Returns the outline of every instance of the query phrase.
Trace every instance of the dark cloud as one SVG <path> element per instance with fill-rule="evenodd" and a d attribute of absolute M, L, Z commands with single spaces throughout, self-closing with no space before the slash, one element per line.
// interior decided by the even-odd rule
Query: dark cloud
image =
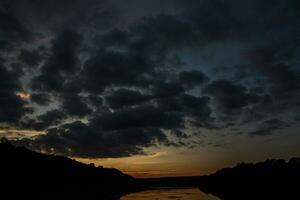
<path fill-rule="evenodd" d="M 6 122 L 14 124 L 16 124 L 21 117 L 26 114 L 31 112 L 32 110 L 31 108 L 27 107 L 26 106 L 26 102 L 25 102 L 16 95 L 15 94 L 10 92 L 6 93 L 5 92 L 1 92 L 0 103 L 0 122 Z"/>
<path fill-rule="evenodd" d="M 193 71 L 184 71 L 179 73 L 179 78 L 180 82 L 188 88 L 192 88 L 198 85 L 201 85 L 209 80 L 209 79 L 204 73 L 200 71 L 195 70 Z"/>
<path fill-rule="evenodd" d="M 0 86 L 0 91 L 4 93 L 14 92 L 19 91 L 22 89 L 21 84 L 19 80 L 20 76 L 20 74 L 15 71 L 7 69 L 7 67 L 2 64 L 0 64 L 0 81 L 1 79 Z"/>
<path fill-rule="evenodd" d="M 45 127 L 49 127 L 51 125 L 55 125 L 61 122 L 66 116 L 66 114 L 59 110 L 55 109 L 55 110 L 48 111 L 47 113 L 40 115 L 37 117 L 37 120 L 40 121 L 45 124 Z"/>
<path fill-rule="evenodd" d="M 41 69 L 41 74 L 33 79 L 32 84 L 32 88 L 36 90 L 49 91 L 56 91 L 62 89 L 64 83 L 66 78 L 67 77 L 73 74 L 80 65 L 80 62 L 77 53 L 78 49 L 80 46 L 82 38 L 79 34 L 73 31 L 65 31 L 60 34 L 52 41 L 52 45 L 51 54 L 47 59 L 45 63 Z"/>
<path fill-rule="evenodd" d="M 96 129 L 94 129 L 83 123 L 78 121 L 68 124 L 66 124 L 58 128 L 49 129 L 46 135 L 42 135 L 33 140 L 24 139 L 15 142 L 19 145 L 26 145 L 36 150 L 45 151 L 51 153 L 56 153 L 71 156 L 92 158 L 97 157 L 105 158 L 108 157 L 124 157 L 136 154 L 144 154 L 142 147 L 152 146 L 158 143 L 162 143 L 167 142 L 167 139 L 163 133 L 158 129 L 147 129 L 139 128 L 127 129 L 118 131 L 102 132 Z"/>
<path fill-rule="evenodd" d="M 19 52 L 18 58 L 21 63 L 26 64 L 29 68 L 33 68 L 37 66 L 41 61 L 44 55 L 42 54 L 44 54 L 43 49 L 44 51 L 43 47 L 41 47 L 33 50 L 21 49 L 20 54 Z"/>
<path fill-rule="evenodd" d="M 39 115 L 35 118 L 31 118 L 27 117 L 21 121 L 19 125 L 20 127 L 33 130 L 44 131 L 44 130 L 49 128 L 49 127 L 58 125 L 68 116 L 63 112 L 59 110 L 55 109 L 53 110 L 51 110 L 43 114 Z"/>
<path fill-rule="evenodd" d="M 280 41 L 272 40 L 272 43 L 259 47 L 252 48 L 247 53 L 249 60 L 246 64 L 228 69 L 227 75 L 230 74 L 234 74 L 233 81 L 243 85 L 247 85 L 249 89 L 249 93 L 257 94 L 259 98 L 258 104 L 248 109 L 246 114 L 250 117 L 252 122 L 255 121 L 260 122 L 262 119 L 267 120 L 272 116 L 277 116 L 282 121 L 286 121 L 287 117 L 292 110 L 294 111 L 299 110 L 299 106 L 297 102 L 299 101 L 300 81 L 300 74 L 298 62 L 296 57 L 299 53 L 299 42 L 293 37 L 289 37 L 280 35 Z M 262 132 L 266 133 L 272 131 L 265 131 L 262 127 Z M 245 123 L 249 122 L 247 119 Z"/>
<path fill-rule="evenodd" d="M 179 2 L 184 8 L 183 14 L 194 27 L 194 31 L 198 31 L 199 37 L 203 43 L 220 41 L 229 39 L 250 41 L 262 38 L 269 40 L 270 38 L 274 38 L 285 32 L 290 32 L 291 28 L 297 30 L 294 26 L 299 22 L 299 16 L 297 13 L 297 9 L 299 12 L 299 5 L 293 0 L 284 1 L 276 0 L 271 2 L 267 1 L 262 2 L 258 0 L 241 2 L 242 1 L 234 0 L 227 1 L 215 0 L 210 1 L 207 0 L 203 1 L 192 1 L 188 3 Z"/>
<path fill-rule="evenodd" d="M 103 51 L 99 51 L 97 56 L 93 57 L 86 62 L 82 72 L 81 73 L 82 82 L 83 86 L 87 91 L 95 93 L 99 93 L 103 92 L 104 88 L 110 86 L 136 86 L 142 86 L 147 83 L 147 79 L 146 74 L 151 73 L 152 69 L 148 62 L 148 59 L 143 57 L 146 55 L 139 55 L 123 53 L 119 52 Z"/>
<path fill-rule="evenodd" d="M 299 94 L 300 88 L 300 71 L 294 70 L 288 65 L 282 64 L 273 65 L 270 69 L 266 69 L 267 72 L 264 72 L 271 83 L 271 85 L 270 92 L 275 95 L 275 98 L 289 98 Z"/>
<path fill-rule="evenodd" d="M 191 95 L 185 95 L 181 97 L 181 102 L 184 107 L 184 112 L 192 116 L 198 120 L 200 120 L 205 121 L 203 122 L 209 121 L 213 118 L 210 117 L 211 113 L 211 109 L 209 105 L 209 99 L 207 96 L 201 97 L 195 97 Z M 201 121 L 200 121 L 197 123 L 201 124 Z"/>
<path fill-rule="evenodd" d="M 88 102 L 88 104 L 96 108 L 98 108 L 103 105 L 103 98 L 97 95 L 92 94 L 90 95 L 89 95 L 86 101 Z"/>
<path fill-rule="evenodd" d="M 130 33 L 127 31 L 116 28 L 103 35 L 96 36 L 95 40 L 105 46 L 109 47 L 113 47 L 126 48 L 130 43 L 131 42 Z"/>
<path fill-rule="evenodd" d="M 203 91 L 207 94 L 211 96 L 217 108 L 217 110 L 225 113 L 229 113 L 238 111 L 239 112 L 245 107 L 258 101 L 258 97 L 255 95 L 249 94 L 246 87 L 234 83 L 228 80 L 216 80 L 205 87 Z"/>
<path fill-rule="evenodd" d="M 118 110 L 114 112 L 108 112 L 98 116 L 95 116 L 91 121 L 91 125 L 103 130 L 115 130 L 137 128 L 166 128 L 164 129 L 178 128 L 183 126 L 182 114 L 170 111 L 165 111 L 164 109 L 150 105 L 142 105 L 133 108 L 129 108 Z"/>
<path fill-rule="evenodd" d="M 81 157 L 120 157 L 143 153 L 143 147 L 148 147 L 157 143 L 175 147 L 186 145 L 185 141 L 190 139 L 186 133 L 187 129 L 215 129 L 215 132 L 228 132 L 228 128 L 237 132 L 250 132 L 244 126 L 249 125 L 254 132 L 248 135 L 266 135 L 293 124 L 288 117 L 296 119 L 295 113 L 299 111 L 300 84 L 299 75 L 299 40 L 300 4 L 295 0 L 253 1 L 223 0 L 159 1 L 154 0 L 150 2 L 132 0 L 125 3 L 119 0 L 47 0 L 43 1 L 29 0 L 1 0 L 0 5 L 0 110 L 0 123 L 8 122 L 18 124 L 24 128 L 45 130 L 46 134 L 33 139 L 26 139 L 19 141 L 35 149 Z M 177 141 L 168 141 L 163 130 L 169 131 L 177 137 Z M 30 94 L 30 101 L 17 95 L 17 91 Z M 75 118 L 86 122 L 65 123 Z M 37 107 L 36 112 L 29 115 L 31 106 Z M 231 52 L 232 45 L 240 48 L 238 52 Z M 230 58 L 223 60 L 228 54 L 234 54 Z"/>
<path fill-rule="evenodd" d="M 44 105 L 44 106 L 49 104 L 51 102 L 50 95 L 46 93 L 33 93 L 30 95 L 30 99 L 31 101 L 40 105 Z"/>
<path fill-rule="evenodd" d="M 89 114 L 92 112 L 90 111 L 92 111 L 84 101 L 83 98 L 77 95 L 71 94 L 66 94 L 68 95 L 64 95 L 62 99 L 62 111 L 63 109 L 65 113 L 71 116 L 80 117 L 84 117 Z"/>
<path fill-rule="evenodd" d="M 290 123 L 274 118 L 272 118 L 267 120 L 266 120 L 260 124 L 260 126 L 257 130 L 247 133 L 251 136 L 261 136 L 268 135 L 272 134 L 273 131 L 285 128 L 290 126 Z"/>
<path fill-rule="evenodd" d="M 200 126 L 208 128 L 210 127 L 212 122 L 213 122 L 213 117 L 212 119 L 211 114 L 212 112 L 209 104 L 210 102 L 209 98 L 205 96 L 203 97 L 196 97 L 191 95 L 183 94 L 182 95 L 174 97 L 164 98 L 162 98 L 157 101 L 160 108 L 169 111 L 180 113 L 184 116 L 192 118 L 191 119 L 191 124 L 195 126 Z"/>
<path fill-rule="evenodd" d="M 18 95 L 17 97 L 17 92 L 22 90 L 21 84 L 19 80 L 20 76 L 20 74 L 13 71 L 7 69 L 4 65 L 0 64 L 0 122 L 17 123 L 20 118 L 27 113 L 31 111 L 31 109 L 32 108 L 26 107 L 26 102 L 22 100 Z"/>
<path fill-rule="evenodd" d="M 106 102 L 110 107 L 114 109 L 118 109 L 120 108 L 134 105 L 139 104 L 146 101 L 150 99 L 150 97 L 149 95 L 145 95 L 137 91 L 130 90 L 126 89 L 120 89 L 108 96 L 106 96 Z"/>
<path fill-rule="evenodd" d="M 177 16 L 165 15 L 159 15 L 154 17 L 150 17 L 134 25 L 132 29 L 137 36 L 152 43 L 153 48 L 163 49 L 165 48 L 169 49 L 185 47 L 188 45 L 191 45 L 196 36 L 192 26 L 188 23 Z"/>
<path fill-rule="evenodd" d="M 173 130 L 171 133 L 177 137 L 177 138 L 182 139 L 187 139 L 189 136 L 185 133 L 180 130 L 176 129 L 177 130 Z"/>
<path fill-rule="evenodd" d="M 32 39 L 33 35 L 19 20 L 18 18 L 11 13 L 8 12 L 1 9 L 0 12 L 0 28 L 1 26 L 0 33 L 0 50 L 4 51 L 8 51 L 12 50 L 18 46 L 16 45 L 20 45 L 24 42 L 28 42 Z"/>
<path fill-rule="evenodd" d="M 89 28 L 89 31 L 96 30 L 95 26 L 96 27 L 101 29 L 111 27 L 118 23 L 123 18 L 119 18 L 119 15 L 115 8 L 111 6 L 110 1 L 104 0 L 88 0 L 84 1 L 80 0 L 76 0 L 72 1 L 68 0 L 46 0 L 42 2 L 41 1 L 31 0 L 17 1 L 19 0 L 2 0 L 0 6 L 11 13 L 13 13 L 17 18 L 24 20 L 29 27 L 34 27 L 40 31 L 56 31 L 58 32 L 64 29 L 83 29 Z"/>
<path fill-rule="evenodd" d="M 182 94 L 185 91 L 183 86 L 179 82 L 173 81 L 167 82 L 163 81 L 159 81 L 153 84 L 153 90 L 152 88 L 153 94 L 154 96 L 160 98 L 175 96 Z"/>
<path fill-rule="evenodd" d="M 183 16 L 187 19 L 190 24 L 193 28 L 193 31 L 197 33 L 198 36 L 197 39 L 200 44 L 206 44 L 210 42 L 219 41 L 225 39 L 230 35 L 231 31 L 234 26 L 233 25 L 236 21 L 232 15 L 233 13 L 230 12 L 230 3 L 222 1 L 216 0 L 210 1 L 194 1 L 188 4 L 184 5 L 185 7 Z M 244 31 L 241 26 L 239 32 Z"/>

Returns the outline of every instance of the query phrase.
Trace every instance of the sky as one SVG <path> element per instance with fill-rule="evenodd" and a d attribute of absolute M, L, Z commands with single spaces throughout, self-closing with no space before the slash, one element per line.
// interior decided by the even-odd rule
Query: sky
<path fill-rule="evenodd" d="M 209 174 L 221 168 L 234 165 L 240 162 L 255 162 L 273 158 L 288 158 L 300 156 L 300 22 L 300 4 L 298 0 L 272 0 L 268 1 L 254 0 L 126 0 L 0 0 L 0 137 L 7 137 L 13 144 L 44 153 L 62 155 L 87 163 L 117 168 L 136 177 L 180 176 Z"/>

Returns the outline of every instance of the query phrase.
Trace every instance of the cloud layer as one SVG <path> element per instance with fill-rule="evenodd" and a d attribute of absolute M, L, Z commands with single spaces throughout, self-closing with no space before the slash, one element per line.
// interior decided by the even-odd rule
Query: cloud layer
<path fill-rule="evenodd" d="M 257 0 L 251 1 L 223 0 L 179 1 L 167 1 L 162 4 L 155 0 L 151 6 L 131 0 L 127 5 L 117 0 L 111 1 L 81 0 L 71 1 L 67 0 L 53 1 L 47 0 L 42 3 L 32 0 L 19 1 L 5 0 L 0 3 L 0 123 L 5 127 L 45 131 L 47 134 L 13 141 L 17 144 L 24 145 L 36 150 L 81 157 L 121 157 L 144 153 L 143 148 L 158 145 L 167 145 L 192 147 L 195 135 L 190 133 L 195 129 L 233 134 L 244 133 L 253 136 L 262 136 L 271 134 L 275 130 L 286 128 L 299 121 L 300 70 L 299 65 L 300 4 L 295 0 L 264 2 Z M 232 51 L 233 46 L 238 46 L 239 52 Z M 139 10 L 147 11 L 142 14 Z"/>

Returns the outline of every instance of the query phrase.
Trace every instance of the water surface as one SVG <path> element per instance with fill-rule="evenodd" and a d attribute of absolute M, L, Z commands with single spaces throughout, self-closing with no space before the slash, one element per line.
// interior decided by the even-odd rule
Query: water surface
<path fill-rule="evenodd" d="M 120 199 L 122 200 L 219 200 L 218 198 L 211 195 L 208 195 L 202 192 L 197 188 L 169 188 L 167 189 L 151 190 L 130 194 L 125 196 Z"/>

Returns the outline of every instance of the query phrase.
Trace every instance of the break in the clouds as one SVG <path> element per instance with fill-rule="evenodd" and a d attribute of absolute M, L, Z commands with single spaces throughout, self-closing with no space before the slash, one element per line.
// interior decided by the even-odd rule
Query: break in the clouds
<path fill-rule="evenodd" d="M 45 134 L 27 138 L 22 138 L 13 142 L 37 150 L 80 157 L 121 157 L 144 153 L 143 148 L 159 145 L 194 146 L 193 140 L 198 136 L 190 133 L 196 129 L 232 134 L 245 134 L 262 137 L 271 134 L 276 130 L 287 128 L 299 121 L 300 73 L 299 65 L 300 5 L 297 0 L 273 1 L 248 0 L 244 1 L 233 0 L 227 1 L 217 0 L 181 1 L 129 1 L 125 4 L 119 0 L 110 1 L 96 0 L 25 1 L 3 0 L 0 4 L 0 121 L 2 126 L 28 130 L 44 131 Z M 233 46 L 238 47 L 239 51 L 234 51 Z"/>

